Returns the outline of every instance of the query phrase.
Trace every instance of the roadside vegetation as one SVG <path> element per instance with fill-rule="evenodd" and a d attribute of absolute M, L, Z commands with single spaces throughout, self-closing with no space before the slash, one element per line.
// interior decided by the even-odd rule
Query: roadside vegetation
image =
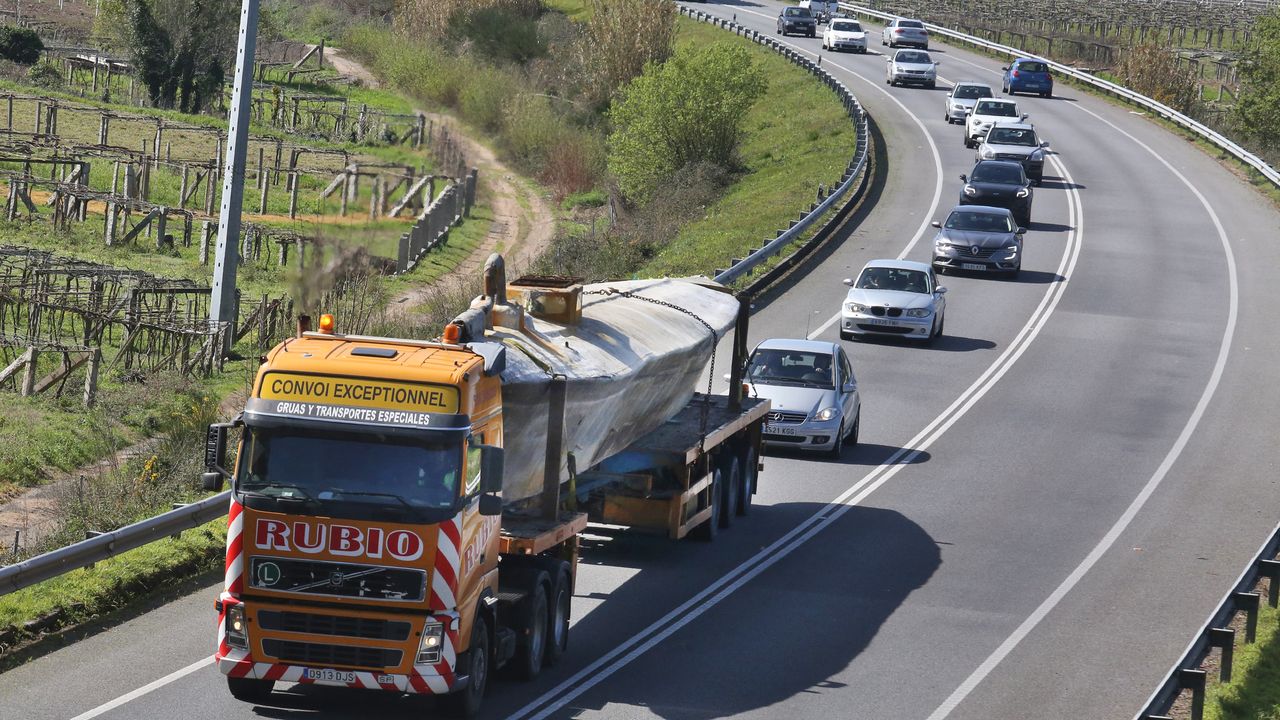
<path fill-rule="evenodd" d="M 1205 720 L 1280 720 L 1280 610 L 1273 608 L 1264 600 L 1261 604 L 1256 643 L 1247 645 L 1239 642 L 1235 649 L 1231 683 L 1218 684 L 1216 672 L 1211 672 L 1205 707 Z M 1265 599 L 1267 592 L 1264 579 L 1260 592 Z"/>

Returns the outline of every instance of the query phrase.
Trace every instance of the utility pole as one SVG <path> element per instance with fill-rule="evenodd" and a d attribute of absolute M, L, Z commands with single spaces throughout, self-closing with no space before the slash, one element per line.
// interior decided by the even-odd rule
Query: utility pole
<path fill-rule="evenodd" d="M 239 245 L 247 148 L 253 90 L 253 74 L 259 6 L 259 0 L 242 0 L 237 58 L 225 161 L 210 310 L 210 320 L 214 323 L 235 323 Z M 234 329 L 226 335 L 227 340 L 222 352 L 229 352 L 234 334 Z"/>

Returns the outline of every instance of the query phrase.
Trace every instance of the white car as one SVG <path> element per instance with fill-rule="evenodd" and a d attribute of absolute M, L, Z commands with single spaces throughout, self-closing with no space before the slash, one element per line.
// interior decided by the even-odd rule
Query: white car
<path fill-rule="evenodd" d="M 971 82 L 957 82 L 944 99 L 944 119 L 949 123 L 963 123 L 969 113 L 980 99 L 995 97 L 992 87 L 981 83 Z"/>
<path fill-rule="evenodd" d="M 800 0 L 798 6 L 807 8 L 815 17 L 819 23 L 824 23 L 835 17 L 839 10 L 838 0 Z"/>
<path fill-rule="evenodd" d="M 1028 115 L 1019 113 L 1016 101 L 1001 99 L 982 99 L 977 101 L 971 113 L 967 116 L 964 141 L 965 148 L 974 148 L 979 144 L 993 126 L 1004 123 L 1016 123 L 1026 119 Z"/>
<path fill-rule="evenodd" d="M 929 88 L 935 87 L 936 83 L 938 63 L 932 59 L 928 52 L 918 50 L 898 50 L 892 58 L 888 59 L 888 71 L 886 82 L 892 86 L 903 84 L 919 84 Z"/>
<path fill-rule="evenodd" d="M 840 333 L 843 340 L 873 335 L 903 337 L 932 344 L 944 332 L 946 288 L 938 286 L 936 275 L 930 264 L 901 260 L 873 260 L 866 265 L 856 280 L 847 279 L 843 282 L 851 287 L 841 309 Z"/>
<path fill-rule="evenodd" d="M 833 51 L 851 51 L 865 54 L 868 48 L 866 34 L 858 21 L 844 18 L 837 18 L 832 20 L 824 32 L 822 38 L 822 49 Z"/>
<path fill-rule="evenodd" d="M 882 45 L 886 45 L 892 48 L 896 48 L 900 45 L 907 45 L 927 50 L 929 46 L 929 34 L 921 20 L 898 18 L 890 22 L 882 31 Z"/>

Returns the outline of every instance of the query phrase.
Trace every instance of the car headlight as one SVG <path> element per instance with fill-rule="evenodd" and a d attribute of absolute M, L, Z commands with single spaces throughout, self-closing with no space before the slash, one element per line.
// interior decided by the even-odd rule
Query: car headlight
<path fill-rule="evenodd" d="M 977 190 L 970 185 L 964 185 L 963 191 L 966 196 L 974 196 L 977 194 Z"/>
<path fill-rule="evenodd" d="M 864 313 L 867 309 L 865 305 L 850 302 L 845 304 L 845 311 L 850 314 L 859 313 Z"/>
<path fill-rule="evenodd" d="M 416 664 L 434 664 L 440 661 L 443 642 L 444 628 L 441 623 L 433 622 L 428 622 L 424 627 L 416 660 Z"/>
<path fill-rule="evenodd" d="M 981 157 L 984 159 L 989 159 L 994 158 L 995 154 L 994 150 L 988 147 L 984 147 L 981 151 Z"/>
<path fill-rule="evenodd" d="M 1015 254 L 1019 251 L 1020 247 L 1015 244 L 1004 248 L 1005 251 L 1011 254 Z"/>
<path fill-rule="evenodd" d="M 951 108 L 952 111 L 963 112 L 965 108 L 962 104 L 953 104 Z"/>
<path fill-rule="evenodd" d="M 836 417 L 839 412 L 837 408 L 824 408 L 816 413 L 813 418 L 817 421 L 828 421 Z"/>
<path fill-rule="evenodd" d="M 225 633 L 228 644 L 234 647 L 247 648 L 247 627 L 243 605 L 228 605 L 225 616 Z"/>
<path fill-rule="evenodd" d="M 905 314 L 910 317 L 917 318 L 924 318 L 929 316 L 932 312 L 927 308 L 910 308 L 905 311 Z"/>
<path fill-rule="evenodd" d="M 1029 154 L 1029 159 L 1035 161 L 1043 160 L 1044 156 L 1044 152 L 1042 149 L 1038 149 Z"/>
<path fill-rule="evenodd" d="M 1025 188 L 1021 188 L 1016 192 L 1016 197 L 1020 198 L 1024 198 L 1029 197 L 1030 193 L 1029 189 Z"/>

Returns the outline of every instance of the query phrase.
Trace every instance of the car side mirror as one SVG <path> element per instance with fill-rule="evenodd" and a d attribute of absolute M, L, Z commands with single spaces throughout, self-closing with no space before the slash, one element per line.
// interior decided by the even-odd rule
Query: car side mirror
<path fill-rule="evenodd" d="M 965 115 L 967 116 L 972 115 L 974 111 L 973 108 L 970 108 L 966 107 L 965 110 Z"/>
<path fill-rule="evenodd" d="M 1007 66 L 1005 67 L 1001 67 L 1002 71 L 1008 71 L 1009 69 Z"/>
<path fill-rule="evenodd" d="M 480 491 L 485 494 L 501 492 L 502 488 L 504 467 L 504 449 L 499 447 L 486 445 L 479 445 L 480 455 L 481 474 Z"/>
<path fill-rule="evenodd" d="M 931 226 L 935 228 L 941 228 L 941 222 L 939 221 L 933 221 L 932 223 L 931 221 Z"/>
<path fill-rule="evenodd" d="M 967 178 L 967 174 L 960 174 L 958 178 L 962 180 L 962 182 L 968 182 Z"/>
<path fill-rule="evenodd" d="M 936 294 L 941 295 L 946 294 L 948 288 L 944 287 L 939 287 L 935 289 Z"/>
<path fill-rule="evenodd" d="M 1021 120 L 1025 120 L 1029 117 L 1029 113 L 1023 113 L 1019 116 Z"/>
<path fill-rule="evenodd" d="M 1027 229 L 1023 227 L 1017 227 L 1015 230 L 1015 234 L 1018 235 L 1024 235 L 1027 231 Z"/>
<path fill-rule="evenodd" d="M 843 393 L 850 393 L 856 391 L 857 388 L 856 383 L 850 382 L 843 385 Z"/>
<path fill-rule="evenodd" d="M 498 516 L 502 514 L 502 500 L 498 496 L 490 494 L 484 494 L 479 497 L 478 511 L 481 516 Z"/>
<path fill-rule="evenodd" d="M 847 286 L 852 287 L 855 281 L 851 278 L 846 278 L 841 282 Z"/>
<path fill-rule="evenodd" d="M 1044 141 L 1039 145 L 1043 148 L 1047 149 L 1050 147 L 1050 143 L 1048 141 Z"/>

